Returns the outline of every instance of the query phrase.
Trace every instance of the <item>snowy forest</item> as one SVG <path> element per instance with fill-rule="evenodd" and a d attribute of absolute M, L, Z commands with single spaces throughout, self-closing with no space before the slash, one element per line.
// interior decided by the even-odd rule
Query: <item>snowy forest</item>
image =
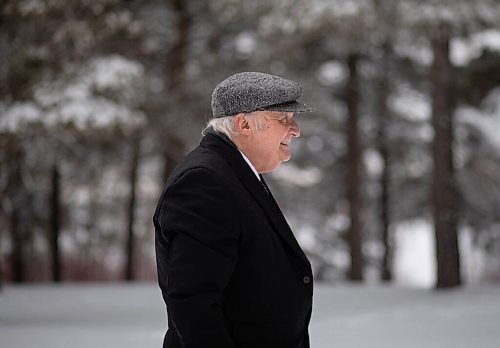
<path fill-rule="evenodd" d="M 500 282 L 500 20 L 500 0 L 273 0 L 211 0 L 3 0 L 0 4 L 0 283 L 131 280 L 156 280 L 152 217 L 159 194 L 175 164 L 201 140 L 201 131 L 211 114 L 209 98 L 216 84 L 231 74 L 243 71 L 263 71 L 301 82 L 304 88 L 303 102 L 318 109 L 315 113 L 296 116 L 302 133 L 292 150 L 292 160 L 266 177 L 297 238 L 310 258 L 316 281 L 393 282 L 405 252 L 426 236 L 430 248 L 405 270 L 416 274 L 419 267 L 431 261 L 431 286 L 445 289 L 473 282 Z"/>

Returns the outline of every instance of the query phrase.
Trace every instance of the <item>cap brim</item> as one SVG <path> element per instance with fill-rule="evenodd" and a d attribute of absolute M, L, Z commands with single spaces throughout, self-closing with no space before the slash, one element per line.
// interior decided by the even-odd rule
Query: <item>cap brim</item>
<path fill-rule="evenodd" d="M 287 112 L 300 113 L 313 112 L 317 110 L 304 104 L 300 103 L 296 101 L 292 101 L 290 102 L 289 102 L 273 105 L 259 109 L 262 111 L 268 111 Z"/>

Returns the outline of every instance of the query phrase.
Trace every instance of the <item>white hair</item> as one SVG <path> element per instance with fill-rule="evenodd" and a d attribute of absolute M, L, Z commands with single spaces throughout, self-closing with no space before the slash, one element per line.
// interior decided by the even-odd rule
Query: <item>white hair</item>
<path fill-rule="evenodd" d="M 202 135 L 205 135 L 210 128 L 213 128 L 214 130 L 224 134 L 230 138 L 237 134 L 234 128 L 234 123 L 235 115 L 229 116 L 214 118 L 210 119 L 207 123 L 205 127 L 202 132 Z M 265 129 L 264 124 L 260 118 L 252 117 L 257 131 L 261 131 Z M 255 113 L 246 113 L 245 116 L 255 116 Z"/>
<path fill-rule="evenodd" d="M 237 133 L 235 132 L 234 127 L 234 120 L 235 116 L 234 115 L 232 116 L 228 116 L 216 118 L 213 118 L 208 121 L 205 128 L 203 129 L 202 134 L 203 135 L 207 134 L 208 129 L 213 128 L 214 130 L 224 134 L 230 138 Z"/>

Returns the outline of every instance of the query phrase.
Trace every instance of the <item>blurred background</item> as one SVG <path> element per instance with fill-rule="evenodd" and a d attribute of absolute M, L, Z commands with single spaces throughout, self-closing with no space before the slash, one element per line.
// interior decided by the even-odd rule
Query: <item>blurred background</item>
<path fill-rule="evenodd" d="M 499 0 L 399 0 L 311 0 L 307 1 L 223 0 L 3 0 L 0 4 L 0 275 L 1 283 L 100 281 L 156 281 L 152 215 L 162 187 L 175 164 L 201 140 L 201 131 L 210 115 L 210 95 L 216 84 L 231 74 L 243 71 L 263 71 L 301 82 L 304 88 L 303 102 L 316 108 L 318 112 L 297 116 L 303 134 L 294 144 L 292 160 L 266 176 L 297 238 L 311 260 L 316 280 L 333 283 L 351 281 L 370 283 L 391 282 L 410 286 L 448 288 L 473 283 L 500 283 L 500 20 Z"/>

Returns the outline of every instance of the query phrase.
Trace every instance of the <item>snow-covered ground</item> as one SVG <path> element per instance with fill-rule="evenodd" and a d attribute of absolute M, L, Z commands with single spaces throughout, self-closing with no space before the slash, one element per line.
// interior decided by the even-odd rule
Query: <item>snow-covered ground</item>
<path fill-rule="evenodd" d="M 325 285 L 316 284 L 314 311 L 310 332 L 313 348 L 358 347 L 413 347 L 496 348 L 500 346 L 500 287 L 489 285 L 477 285 L 449 291 L 404 288 L 395 286 Z M 165 325 L 164 309 L 159 291 L 155 284 L 90 284 L 74 284 L 58 286 L 47 285 L 25 286 L 6 286 L 0 294 L 0 348 L 77 348 L 81 347 L 132 348 L 160 347 Z"/>

